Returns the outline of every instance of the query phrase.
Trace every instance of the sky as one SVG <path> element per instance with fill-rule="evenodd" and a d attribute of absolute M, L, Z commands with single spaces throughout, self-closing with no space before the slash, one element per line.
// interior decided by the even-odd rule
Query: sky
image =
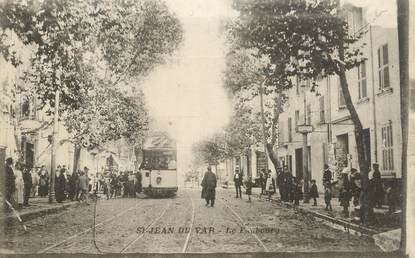
<path fill-rule="evenodd" d="M 224 127 L 229 119 L 231 106 L 226 93 L 222 85 L 222 74 L 225 62 L 224 38 L 220 33 L 220 21 L 227 17 L 231 11 L 229 0 L 168 0 L 167 3 L 173 12 L 175 12 L 182 23 L 184 31 L 184 41 L 180 50 L 174 54 L 174 59 L 169 64 L 158 68 L 145 82 L 143 86 L 150 112 L 150 116 L 156 120 L 156 124 L 169 132 L 176 139 L 178 146 L 178 165 L 180 168 L 180 161 L 190 161 L 191 155 L 190 151 L 192 144 L 201 139 L 205 138 Z M 189 166 L 182 163 L 181 166 Z"/>

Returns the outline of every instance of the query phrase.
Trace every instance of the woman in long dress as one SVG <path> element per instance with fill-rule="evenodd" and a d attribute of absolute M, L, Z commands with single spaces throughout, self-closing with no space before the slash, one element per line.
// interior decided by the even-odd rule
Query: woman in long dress
<path fill-rule="evenodd" d="M 14 172 L 15 176 L 16 192 L 16 199 L 19 210 L 20 209 L 23 207 L 24 199 L 24 183 L 22 170 L 22 166 L 20 163 L 16 163 L 15 169 Z"/>
<path fill-rule="evenodd" d="M 66 179 L 64 175 L 65 169 L 61 169 L 59 172 L 60 174 L 56 178 L 55 186 L 56 200 L 59 203 L 65 201 L 66 197 L 65 193 L 66 183 Z"/>

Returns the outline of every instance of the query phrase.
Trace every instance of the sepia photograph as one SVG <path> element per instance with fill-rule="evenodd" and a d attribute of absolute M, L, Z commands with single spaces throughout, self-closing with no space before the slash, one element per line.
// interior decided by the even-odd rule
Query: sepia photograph
<path fill-rule="evenodd" d="M 415 35 L 414 0 L 27 0 L 0 0 L 0 166 L 0 257 L 45 256 L 172 257 L 415 257 L 415 175 L 415 94 Z"/>

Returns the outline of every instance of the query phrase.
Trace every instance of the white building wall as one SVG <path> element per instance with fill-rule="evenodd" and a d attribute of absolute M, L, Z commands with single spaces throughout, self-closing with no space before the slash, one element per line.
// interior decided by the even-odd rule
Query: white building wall
<path fill-rule="evenodd" d="M 399 85 L 399 64 L 397 28 L 388 29 L 377 27 L 367 27 L 368 32 L 358 43 L 366 43 L 363 52 L 366 59 L 366 77 L 367 97 L 359 99 L 358 84 L 358 72 L 357 67 L 347 72 L 348 88 L 364 129 L 368 128 L 370 132 L 371 164 L 376 161 L 380 164 L 383 177 L 387 177 L 395 173 L 397 177 L 401 177 L 401 169 L 400 162 L 402 138 L 401 133 Z M 311 105 L 311 120 L 314 130 L 308 137 L 308 144 L 311 150 L 311 178 L 316 180 L 318 188 L 322 189 L 322 175 L 324 163 L 330 160 L 330 143 L 337 144 L 337 135 L 348 134 L 348 146 L 351 159 L 349 165 L 358 169 L 357 150 L 354 134 L 354 127 L 347 108 L 339 106 L 339 94 L 340 86 L 338 76 L 331 76 L 318 82 L 319 86 L 317 89 L 318 95 L 324 96 L 325 119 L 328 124 L 320 123 L 320 96 L 316 96 L 316 92 L 312 93 L 307 90 L 306 103 Z M 299 111 L 300 124 L 303 124 L 304 112 L 304 95 L 301 87 L 297 88 L 295 84 L 292 89 L 287 91 L 289 99 L 280 118 L 280 139 L 278 151 L 279 158 L 287 163 L 287 155 L 292 155 L 292 174 L 295 175 L 296 165 L 295 150 L 303 147 L 302 135 L 295 132 L 295 110 Z M 382 171 L 382 142 L 381 127 L 392 122 L 394 165 L 394 171 Z M 384 92 L 379 91 L 378 62 L 377 48 L 388 43 L 389 69 L 390 81 L 392 90 Z M 292 118 L 292 141 L 288 142 L 288 117 Z"/>

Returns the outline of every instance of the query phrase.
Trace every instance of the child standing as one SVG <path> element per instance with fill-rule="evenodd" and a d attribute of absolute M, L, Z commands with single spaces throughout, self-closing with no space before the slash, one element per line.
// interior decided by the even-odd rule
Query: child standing
<path fill-rule="evenodd" d="M 330 183 L 326 183 L 325 186 L 325 190 L 324 197 L 326 205 L 326 206 L 325 210 L 329 210 L 332 211 L 331 201 L 332 197 L 331 188 Z"/>
<path fill-rule="evenodd" d="M 248 197 L 248 201 L 251 202 L 252 186 L 252 178 L 250 175 L 245 182 L 245 185 L 246 193 Z"/>
<path fill-rule="evenodd" d="M 316 184 L 316 180 L 312 179 L 314 180 L 311 180 L 312 185 L 311 186 L 310 193 L 310 197 L 313 198 L 314 204 L 313 202 L 313 206 L 317 206 L 317 199 L 315 199 L 319 197 L 318 192 L 318 190 Z"/>
<path fill-rule="evenodd" d="M 268 195 L 268 197 L 267 201 L 271 201 L 271 195 L 274 193 L 275 189 L 273 180 L 270 173 L 269 175 L 268 173 L 266 183 L 266 191 Z"/>

